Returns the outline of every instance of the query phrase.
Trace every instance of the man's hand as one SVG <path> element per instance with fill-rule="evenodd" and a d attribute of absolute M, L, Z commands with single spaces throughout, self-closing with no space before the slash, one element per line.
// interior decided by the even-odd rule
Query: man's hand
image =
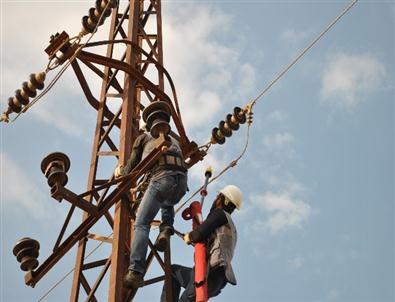
<path fill-rule="evenodd" d="M 185 233 L 187 234 L 184 234 L 183 239 L 185 242 L 185 243 L 189 245 L 193 243 L 192 242 L 190 238 L 189 233 Z"/>
<path fill-rule="evenodd" d="M 122 177 L 121 173 L 122 165 L 118 165 L 115 169 L 114 174 L 115 178 L 119 178 L 121 175 Z"/>

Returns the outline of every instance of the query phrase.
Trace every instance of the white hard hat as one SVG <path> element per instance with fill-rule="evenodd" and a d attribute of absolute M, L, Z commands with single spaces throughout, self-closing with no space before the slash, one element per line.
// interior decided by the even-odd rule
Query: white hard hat
<path fill-rule="evenodd" d="M 221 190 L 219 192 L 225 196 L 228 201 L 235 205 L 238 210 L 240 210 L 242 202 L 242 195 L 241 191 L 237 186 L 233 185 L 228 185 Z M 226 205 L 226 200 L 225 203 Z"/>

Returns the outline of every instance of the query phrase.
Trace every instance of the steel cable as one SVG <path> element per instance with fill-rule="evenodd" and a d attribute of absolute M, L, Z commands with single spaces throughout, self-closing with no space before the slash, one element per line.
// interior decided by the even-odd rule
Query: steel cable
<path fill-rule="evenodd" d="M 247 149 L 249 143 L 250 135 L 250 130 L 251 124 L 248 124 L 246 135 L 246 141 L 244 147 L 242 151 L 234 160 L 230 161 L 228 165 L 224 167 L 221 171 L 212 178 L 209 180 L 208 184 L 209 184 L 215 181 L 231 168 L 232 168 L 237 165 L 238 161 L 243 157 Z M 191 201 L 193 197 L 197 195 L 201 190 L 204 187 L 202 186 L 197 190 L 185 201 L 175 210 L 175 214 L 177 214 L 187 203 Z"/>
<path fill-rule="evenodd" d="M 294 60 L 292 60 L 290 64 L 278 74 L 258 96 L 250 102 L 252 108 L 262 96 L 281 78 L 308 52 L 334 25 L 355 5 L 358 1 L 359 0 L 353 0 L 348 6 L 344 8 L 342 12 L 327 26 L 319 35 L 315 37 L 311 43 L 296 56 Z"/>
<path fill-rule="evenodd" d="M 73 268 L 67 273 L 46 292 L 37 302 L 41 302 L 45 298 L 61 283 L 73 272 L 75 271 L 75 268 Z M 98 245 L 91 250 L 84 258 L 84 260 L 85 260 L 93 254 L 104 242 L 105 241 L 101 241 Z M 105 239 L 109 239 L 113 234 L 114 233 L 110 233 Z"/>

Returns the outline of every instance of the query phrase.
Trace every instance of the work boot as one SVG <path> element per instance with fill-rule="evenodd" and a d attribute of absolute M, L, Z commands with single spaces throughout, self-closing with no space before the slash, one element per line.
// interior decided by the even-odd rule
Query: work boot
<path fill-rule="evenodd" d="M 155 247 L 158 251 L 163 252 L 166 250 L 167 244 L 168 241 L 171 235 L 173 235 L 173 228 L 170 226 L 164 226 L 161 231 L 155 243 Z"/>
<path fill-rule="evenodd" d="M 144 282 L 143 278 L 143 274 L 129 269 L 128 270 L 124 278 L 124 286 L 130 289 L 134 288 L 135 289 L 143 286 Z"/>

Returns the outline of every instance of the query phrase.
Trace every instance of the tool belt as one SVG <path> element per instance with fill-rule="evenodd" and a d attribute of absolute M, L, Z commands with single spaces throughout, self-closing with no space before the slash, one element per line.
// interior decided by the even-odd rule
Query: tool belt
<path fill-rule="evenodd" d="M 160 157 L 155 165 L 152 170 L 154 173 L 158 171 L 164 170 L 177 171 L 186 172 L 187 170 L 186 166 L 181 156 L 177 154 L 164 153 L 161 157 Z"/>

